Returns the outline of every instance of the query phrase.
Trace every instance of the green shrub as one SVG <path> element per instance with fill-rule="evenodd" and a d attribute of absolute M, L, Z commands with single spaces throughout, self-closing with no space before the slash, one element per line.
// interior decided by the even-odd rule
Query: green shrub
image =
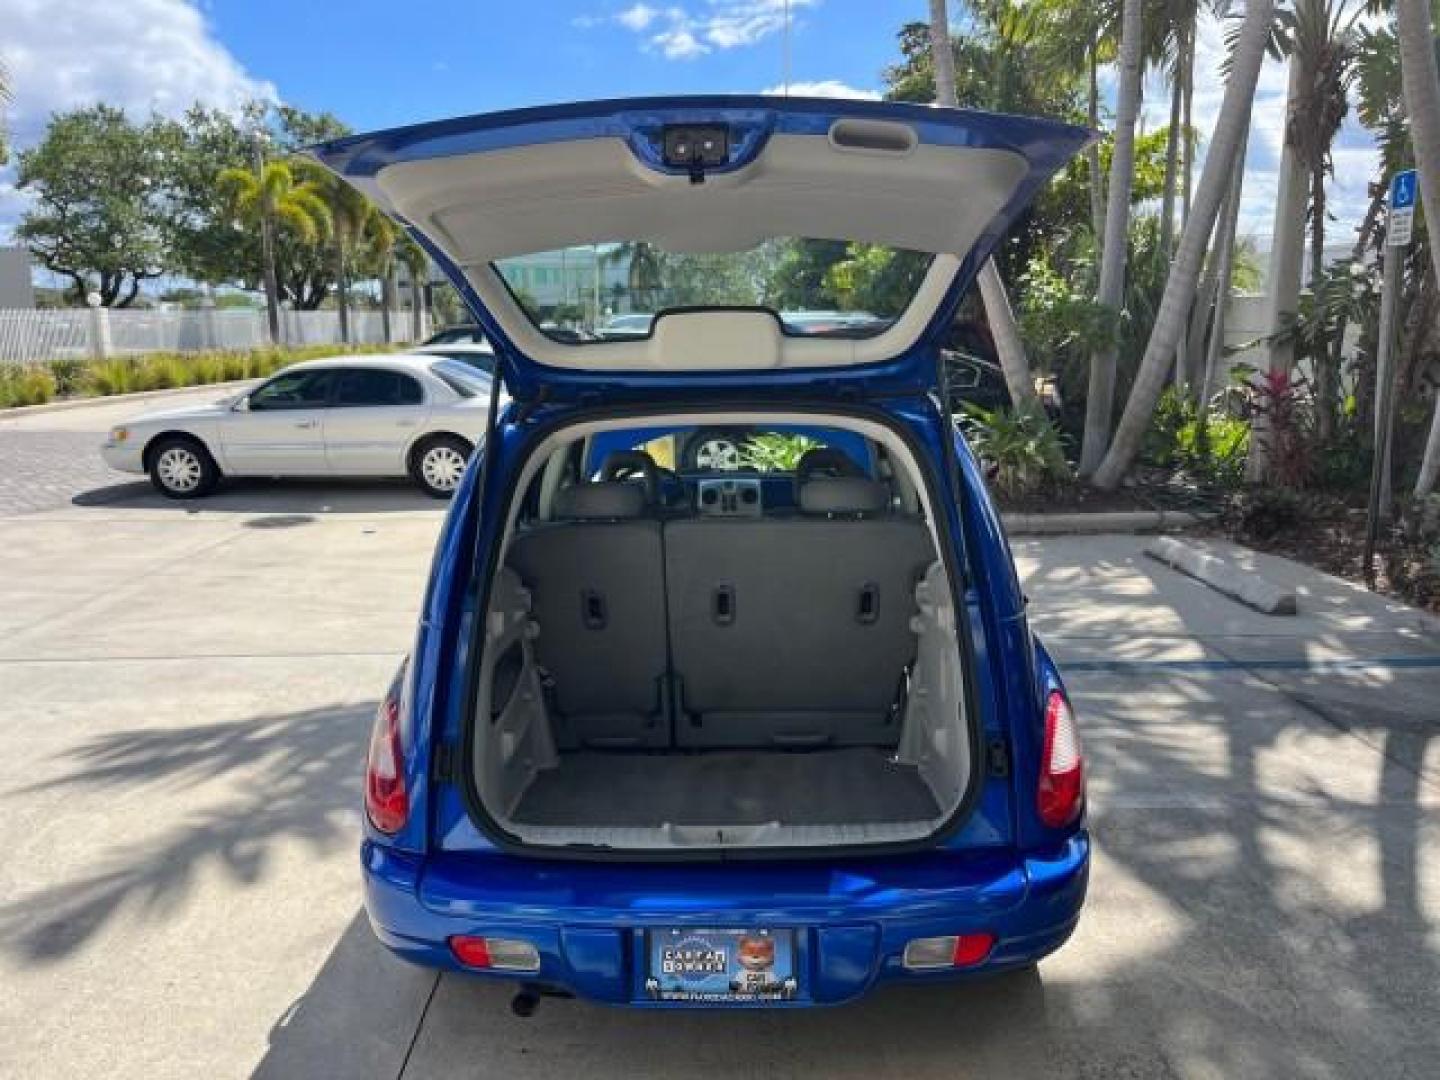
<path fill-rule="evenodd" d="M 136 383 L 135 362 L 127 358 L 114 358 L 108 360 L 96 362 L 90 366 L 85 382 L 86 392 L 98 396 L 107 396 L 127 393 L 138 389 Z"/>
<path fill-rule="evenodd" d="M 46 367 L 26 367 L 17 370 L 9 369 L 0 372 L 0 407 L 17 407 L 40 404 L 50 401 L 56 395 L 57 385 L 53 375 Z"/>
<path fill-rule="evenodd" d="M 1002 494 L 1013 497 L 1038 493 L 1050 489 L 1070 479 L 1072 474 L 1064 450 L 1063 437 L 1039 407 L 990 411 L 966 402 L 962 421 L 974 451 L 994 472 L 992 484 Z"/>
<path fill-rule="evenodd" d="M 47 365 L 54 380 L 57 396 L 69 396 L 83 392 L 86 375 L 90 363 L 88 359 L 76 357 L 53 360 Z"/>

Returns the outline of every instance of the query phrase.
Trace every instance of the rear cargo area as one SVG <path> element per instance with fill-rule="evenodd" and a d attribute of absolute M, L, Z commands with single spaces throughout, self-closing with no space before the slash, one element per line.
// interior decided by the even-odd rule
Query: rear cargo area
<path fill-rule="evenodd" d="M 661 822 L 684 826 L 723 824 L 750 826 L 779 821 L 803 826 L 838 825 L 857 821 L 895 823 L 933 818 L 941 810 L 915 765 L 896 762 L 892 753 L 875 747 L 804 751 L 746 750 L 671 754 L 580 751 L 559 754 L 557 767 L 539 772 L 517 803 L 511 819 L 521 825 L 562 826 L 588 820 L 623 827 L 642 827 Z"/>
<path fill-rule="evenodd" d="M 734 514 L 656 505 L 639 482 L 579 478 L 556 486 L 549 514 L 519 519 L 492 590 L 472 755 L 478 792 L 493 822 L 523 844 L 641 849 L 851 845 L 924 839 L 952 816 L 969 785 L 971 735 L 951 589 L 913 485 L 821 473 L 796 482 L 794 503 Z"/>

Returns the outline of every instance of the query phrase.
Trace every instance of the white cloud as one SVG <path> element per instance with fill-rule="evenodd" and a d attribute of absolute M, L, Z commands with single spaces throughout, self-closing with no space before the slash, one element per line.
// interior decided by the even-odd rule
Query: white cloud
<path fill-rule="evenodd" d="M 636 32 L 642 32 L 647 29 L 660 13 L 654 8 L 642 3 L 637 3 L 632 7 L 620 13 L 615 16 L 616 21 L 626 28 Z"/>
<path fill-rule="evenodd" d="M 660 9 L 645 3 L 637 3 L 608 17 L 582 16 L 572 20 L 572 25 L 583 29 L 598 26 L 608 21 L 641 36 L 641 48 L 647 51 L 658 51 L 668 59 L 693 59 L 712 52 L 750 46 L 784 29 L 787 0 L 705 0 L 704 7 L 696 6 L 699 0 L 693 0 L 691 6 L 671 6 Z M 816 6 L 821 0 L 788 0 L 794 28 L 794 14 L 801 9 Z"/>
<path fill-rule="evenodd" d="M 855 88 L 837 79 L 805 82 L 793 82 L 788 85 L 776 85 L 761 91 L 765 95 L 873 100 L 878 100 L 882 97 L 877 91 Z"/>
<path fill-rule="evenodd" d="M 682 26 L 677 26 L 653 36 L 650 40 L 653 45 L 659 48 L 667 59 L 688 59 L 702 55 L 711 50 L 700 42 L 689 28 Z"/>
<path fill-rule="evenodd" d="M 13 95 L 7 125 L 13 145 L 20 150 L 40 139 L 51 113 L 98 102 L 121 107 L 136 115 L 179 114 L 195 101 L 232 110 L 251 98 L 276 98 L 274 85 L 253 78 L 214 36 L 198 8 L 185 0 L 132 0 L 124 5 L 96 3 L 92 0 L 4 0 L 4 30 L 0 37 L 0 60 L 7 68 Z M 13 174 L 0 174 L 0 235 L 6 235 L 23 205 L 23 194 L 5 189 Z"/>

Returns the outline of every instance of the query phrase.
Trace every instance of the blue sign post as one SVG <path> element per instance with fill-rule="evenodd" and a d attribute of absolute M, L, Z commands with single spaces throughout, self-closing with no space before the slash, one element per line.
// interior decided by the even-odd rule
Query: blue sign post
<path fill-rule="evenodd" d="M 1375 553 L 1379 521 L 1391 513 L 1391 449 L 1394 407 L 1394 364 L 1393 357 L 1397 307 L 1402 281 L 1404 250 L 1411 242 L 1418 184 L 1415 170 L 1405 170 L 1392 176 L 1389 194 L 1389 206 L 1381 297 L 1379 330 L 1374 448 L 1363 563 L 1366 585 L 1375 588 Z"/>

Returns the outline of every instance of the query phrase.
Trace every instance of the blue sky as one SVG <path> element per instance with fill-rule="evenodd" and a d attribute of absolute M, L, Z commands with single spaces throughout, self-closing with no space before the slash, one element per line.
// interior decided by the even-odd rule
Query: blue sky
<path fill-rule="evenodd" d="M 359 130 L 478 111 L 585 98 L 685 92 L 756 92 L 780 87 L 785 75 L 784 0 L 435 0 L 411 5 L 357 0 L 341 5 L 277 0 L 129 0 L 121 5 L 90 0 L 0 0 L 0 55 L 15 86 L 7 124 L 18 147 L 34 142 L 52 111 L 103 101 L 137 112 L 178 113 L 196 99 L 227 108 L 258 95 L 336 114 Z M 790 0 L 789 67 L 794 91 L 876 95 L 884 67 L 897 59 L 896 33 L 902 24 L 928 17 L 926 0 Z M 1271 62 L 1262 74 L 1248 164 L 1242 227 L 1250 234 L 1268 235 L 1283 124 L 1285 69 Z M 1352 122 L 1338 142 L 1332 209 L 1341 220 L 1331 235 L 1342 240 L 1363 211 L 1373 160 L 1368 137 Z M 1214 75 L 1198 79 L 1194 121 L 1203 134 L 1211 128 L 1224 86 Z M 25 205 L 25 194 L 13 190 L 14 167 L 0 171 L 0 240 Z M 1198 71 L 1213 72 L 1221 56 L 1221 28 L 1210 22 L 1200 34 Z M 1146 124 L 1164 123 L 1164 88 L 1150 85 Z"/>

